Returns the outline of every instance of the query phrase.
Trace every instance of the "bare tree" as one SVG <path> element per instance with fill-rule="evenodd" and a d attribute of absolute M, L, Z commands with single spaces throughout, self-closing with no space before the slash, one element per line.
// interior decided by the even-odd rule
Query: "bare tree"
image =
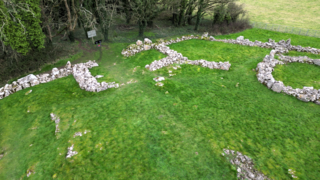
<path fill-rule="evenodd" d="M 223 4 L 224 5 L 235 1 L 237 0 L 198 0 L 197 7 L 198 8 L 196 18 L 196 22 L 194 30 L 196 31 L 198 30 L 201 18 L 207 13 L 211 11 L 212 12 L 215 7 Z"/>
<path fill-rule="evenodd" d="M 143 37 L 144 32 L 145 28 L 146 27 L 148 22 L 151 23 L 153 19 L 155 19 L 162 10 L 163 12 L 164 8 L 162 7 L 160 7 L 160 2 L 159 4 L 158 0 L 129 0 L 130 5 L 133 11 L 133 14 L 136 19 L 139 26 L 139 37 Z"/>
<path fill-rule="evenodd" d="M 117 16 L 122 16 L 122 14 L 117 14 L 117 9 L 119 9 L 122 7 L 121 2 L 120 0 L 95 0 L 95 10 L 100 23 L 100 27 L 102 32 L 104 36 L 104 40 L 106 41 L 110 41 L 109 40 L 108 36 L 110 28 L 114 22 L 114 18 Z"/>

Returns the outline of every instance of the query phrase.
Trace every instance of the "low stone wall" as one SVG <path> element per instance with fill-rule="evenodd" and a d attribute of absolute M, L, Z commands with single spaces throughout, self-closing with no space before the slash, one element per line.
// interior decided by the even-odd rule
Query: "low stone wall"
<path fill-rule="evenodd" d="M 70 62 L 68 61 L 65 67 L 59 70 L 57 68 L 53 68 L 50 74 L 35 75 L 31 74 L 25 77 L 19 79 L 11 84 L 6 84 L 4 87 L 0 88 L 0 99 L 1 99 L 21 90 L 38 85 L 41 83 L 47 83 L 56 79 L 62 78 L 72 74 L 76 80 L 79 84 L 80 88 L 92 92 L 99 92 L 105 90 L 109 88 L 117 88 L 120 86 L 114 82 L 108 83 L 104 82 L 100 83 L 97 82 L 96 78 L 91 75 L 89 68 L 98 66 L 98 64 L 94 61 L 89 60 L 89 62 L 76 64 L 72 66 Z M 97 78 L 100 77 L 102 76 L 97 76 Z"/>
<path fill-rule="evenodd" d="M 73 70 L 72 72 L 75 79 L 79 84 L 80 88 L 91 92 L 98 92 L 103 91 L 109 88 L 114 88 L 112 87 L 118 88 L 119 86 L 119 84 L 115 84 L 115 82 L 109 83 L 103 82 L 101 83 L 97 82 L 96 78 L 92 76 L 88 68 L 90 68 L 98 66 L 98 64 L 94 62 L 92 62 L 88 61 L 90 62 L 77 64 L 73 66 Z"/>
<path fill-rule="evenodd" d="M 303 57 L 293 57 L 280 55 L 279 58 L 283 61 L 281 61 L 274 59 L 274 54 L 278 52 L 275 50 L 270 51 L 270 55 L 266 55 L 263 61 L 263 62 L 258 63 L 256 70 L 257 70 L 257 77 L 259 82 L 266 85 L 268 88 L 276 92 L 281 93 L 279 92 L 284 92 L 285 94 L 293 96 L 305 102 L 309 102 L 310 101 L 320 105 L 320 90 L 315 89 L 312 87 L 304 87 L 303 89 L 299 89 L 299 88 L 294 89 L 290 86 L 285 86 L 282 81 L 276 81 L 273 76 L 272 73 L 274 69 L 274 67 L 278 64 L 282 64 L 294 62 L 307 63 L 312 64 L 319 65 L 320 60 L 318 59 L 311 59 L 305 56 Z"/>
<path fill-rule="evenodd" d="M 308 47 L 295 46 L 291 45 L 291 41 L 289 38 L 287 41 L 283 40 L 276 42 L 270 38 L 268 42 L 263 43 L 260 41 L 253 42 L 248 39 L 244 39 L 243 35 L 235 39 L 237 40 L 230 39 L 218 40 L 211 36 L 209 38 L 207 32 L 200 37 L 191 35 L 189 36 L 182 36 L 182 38 L 172 39 L 168 41 L 164 41 L 161 39 L 156 43 L 152 43 L 152 41 L 146 38 L 143 45 L 142 41 L 138 40 L 136 44 L 131 45 L 122 51 L 123 55 L 128 57 L 134 55 L 139 52 L 153 48 L 168 56 L 162 59 L 153 61 L 150 65 L 148 64 L 144 67 L 152 71 L 156 70 L 174 63 L 179 64 L 185 64 L 200 65 L 203 67 L 207 67 L 211 69 L 216 69 L 229 70 L 231 64 L 228 62 L 220 62 L 218 63 L 213 61 L 199 60 L 189 60 L 180 53 L 170 49 L 167 45 L 191 39 L 199 39 L 213 41 L 236 44 L 248 46 L 254 46 L 264 48 L 272 48 L 273 50 L 264 58 L 263 62 L 258 63 L 256 70 L 258 71 L 257 75 L 258 81 L 266 85 L 270 89 L 278 93 L 282 92 L 296 97 L 300 100 L 307 102 L 311 101 L 320 105 L 320 90 L 317 90 L 312 87 L 305 87 L 302 89 L 294 89 L 289 86 L 284 86 L 283 82 L 275 80 L 272 75 L 273 69 L 277 64 L 283 64 L 293 62 L 307 63 L 311 64 L 320 65 L 320 59 L 311 59 L 305 56 L 303 57 L 297 57 L 283 56 L 282 54 L 292 50 L 300 52 L 308 52 L 314 54 L 320 54 L 320 49 Z M 280 60 L 273 59 L 276 53 L 280 55 Z M 158 82 L 156 85 L 163 86 L 163 83 Z"/>
<path fill-rule="evenodd" d="M 270 180 L 269 178 L 262 173 L 258 171 L 254 168 L 254 163 L 253 165 L 252 159 L 247 156 L 242 154 L 242 153 L 227 149 L 223 149 L 224 153 L 221 154 L 223 155 L 224 157 L 225 155 L 232 165 L 236 166 L 237 172 L 237 178 L 240 180 Z"/>
<path fill-rule="evenodd" d="M 297 57 L 283 56 L 282 54 L 292 50 L 303 52 L 307 52 L 315 54 L 320 54 L 320 49 L 308 47 L 294 46 L 291 45 L 291 40 L 283 40 L 276 42 L 271 39 L 265 43 L 258 41 L 253 42 L 240 36 L 235 40 L 232 39 L 218 40 L 211 36 L 209 38 L 207 32 L 202 36 L 182 36 L 182 38 L 172 39 L 168 41 L 163 41 L 161 38 L 157 43 L 153 43 L 150 39 L 145 38 L 144 43 L 139 40 L 134 44 L 131 45 L 126 49 L 122 51 L 123 55 L 128 57 L 134 55 L 139 52 L 153 48 L 168 56 L 162 59 L 153 61 L 150 65 L 148 64 L 144 67 L 152 71 L 153 71 L 172 64 L 184 64 L 199 65 L 213 69 L 229 70 L 231 64 L 228 62 L 218 62 L 202 60 L 189 60 L 180 53 L 170 49 L 167 45 L 191 39 L 198 39 L 236 44 L 250 46 L 257 46 L 263 48 L 272 48 L 273 50 L 266 56 L 262 62 L 258 63 L 257 68 L 256 67 L 258 81 L 265 85 L 270 89 L 276 92 L 283 92 L 289 95 L 292 95 L 303 101 L 307 102 L 311 101 L 317 104 L 320 104 L 320 90 L 317 90 L 312 87 L 305 87 L 302 89 L 294 89 L 289 86 L 284 86 L 283 82 L 275 80 L 272 75 L 273 68 L 278 64 L 282 64 L 286 63 L 295 62 L 307 63 L 311 64 L 320 65 L 320 59 L 311 59 L 305 56 L 303 57 Z M 81 89 L 92 92 L 99 92 L 111 88 L 117 88 L 120 86 L 114 82 L 108 83 L 104 82 L 98 83 L 95 76 L 94 78 L 88 69 L 99 65 L 94 61 L 89 61 L 90 62 L 77 64 L 73 66 L 68 62 L 65 68 L 58 70 L 57 68 L 53 68 L 51 74 L 36 75 L 31 74 L 16 81 L 11 84 L 6 84 L 4 87 L 0 88 L 0 99 L 8 96 L 11 94 L 23 89 L 43 83 L 44 83 L 73 74 Z M 279 54 L 280 60 L 274 59 L 275 52 Z"/>

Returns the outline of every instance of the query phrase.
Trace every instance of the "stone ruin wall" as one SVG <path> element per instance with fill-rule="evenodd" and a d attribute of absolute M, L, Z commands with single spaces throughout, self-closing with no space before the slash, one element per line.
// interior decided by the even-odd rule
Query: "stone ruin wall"
<path fill-rule="evenodd" d="M 146 64 L 145 68 L 153 71 L 172 64 L 184 64 L 199 65 L 213 69 L 229 70 L 231 64 L 228 62 L 217 62 L 202 60 L 189 60 L 180 53 L 170 49 L 167 45 L 191 39 L 199 39 L 250 46 L 257 46 L 263 48 L 270 48 L 272 49 L 269 55 L 266 55 L 262 62 L 258 63 L 256 70 L 257 72 L 257 78 L 259 82 L 265 85 L 270 89 L 278 93 L 282 92 L 296 97 L 300 100 L 307 102 L 310 101 L 320 105 L 320 90 L 317 90 L 312 87 L 305 87 L 302 89 L 294 89 L 290 86 L 286 86 L 280 81 L 275 80 L 272 75 L 274 68 L 277 64 L 284 64 L 296 62 L 320 65 L 320 59 L 311 59 L 306 56 L 293 57 L 282 55 L 290 50 L 302 52 L 308 52 L 314 54 L 320 54 L 320 50 L 315 48 L 296 46 L 292 46 L 290 39 L 286 41 L 283 40 L 277 43 L 269 38 L 269 42 L 263 43 L 259 41 L 252 42 L 242 36 L 239 37 L 235 40 L 231 39 L 227 40 L 217 40 L 206 33 L 202 37 L 192 36 L 184 36 L 175 40 L 165 41 L 161 40 L 157 43 L 152 44 L 151 40 L 145 39 L 143 45 L 141 41 L 137 41 L 135 45 L 130 45 L 127 49 L 122 51 L 123 55 L 128 57 L 134 55 L 139 52 L 153 48 L 168 56 L 165 58 L 153 61 L 150 65 Z M 89 62 L 72 65 L 69 61 L 65 67 L 61 69 L 53 68 L 50 74 L 35 75 L 31 74 L 25 77 L 19 79 L 11 84 L 7 84 L 0 89 L 0 99 L 8 96 L 23 89 L 35 86 L 42 83 L 46 83 L 72 74 L 78 83 L 81 89 L 92 92 L 99 92 L 111 88 L 117 88 L 120 86 L 114 82 L 108 83 L 104 82 L 98 83 L 96 79 L 102 76 L 93 77 L 88 69 L 99 65 L 94 61 L 89 60 Z M 226 156 L 232 165 L 236 166 L 238 180 L 239 179 L 257 180 L 270 179 L 260 172 L 254 169 L 252 160 L 247 156 L 232 150 L 224 149 L 222 155 Z M 59 125 L 60 119 L 56 115 L 52 113 L 50 118 L 55 121 L 56 127 L 55 133 L 60 132 Z M 79 153 L 77 151 L 73 151 L 74 143 L 68 148 L 67 159 Z M 288 172 L 293 178 L 297 178 L 294 171 L 289 168 Z M 153 79 L 157 82 L 164 80 L 162 76 Z M 82 136 L 82 132 L 76 132 L 74 136 Z M 278 54 L 280 61 L 274 58 L 274 54 Z M 179 65 L 174 68 L 181 68 Z M 85 130 L 84 134 L 88 133 Z"/>
<path fill-rule="evenodd" d="M 263 48 L 269 48 L 273 49 L 268 56 L 267 54 L 262 62 L 258 63 L 257 68 L 256 67 L 258 81 L 263 84 L 264 84 L 270 89 L 278 93 L 283 92 L 286 94 L 294 96 L 303 101 L 308 102 L 310 101 L 320 105 L 320 90 L 317 90 L 312 87 L 305 87 L 302 89 L 294 89 L 290 86 L 286 86 L 280 81 L 275 80 L 272 75 L 274 68 L 277 64 L 285 64 L 293 62 L 307 63 L 311 64 L 320 65 L 320 59 L 311 59 L 305 56 L 301 57 L 293 57 L 281 55 L 291 50 L 301 52 L 308 52 L 314 54 L 320 54 L 320 49 L 313 48 L 309 47 L 293 46 L 290 39 L 286 41 L 284 40 L 277 42 L 271 39 L 267 42 L 263 43 L 259 41 L 253 42 L 241 36 L 234 40 L 232 39 L 216 39 L 212 36 L 208 37 L 208 33 L 206 33 L 201 36 L 182 36 L 182 38 L 172 39 L 168 41 L 165 41 L 161 39 L 154 43 L 145 37 L 144 43 L 139 40 L 134 44 L 132 44 L 122 51 L 122 55 L 128 57 L 145 50 L 155 49 L 162 53 L 168 55 L 165 58 L 153 61 L 151 64 L 147 64 L 145 68 L 153 71 L 172 64 L 184 64 L 199 65 L 213 69 L 229 70 L 231 64 L 228 62 L 218 62 L 203 60 L 191 60 L 176 51 L 170 49 L 167 45 L 191 39 L 199 39 L 213 41 L 236 44 L 248 46 L 255 46 Z M 89 62 L 76 64 L 72 66 L 70 62 L 62 69 L 53 68 L 50 74 L 35 75 L 31 74 L 25 77 L 19 79 L 11 84 L 6 84 L 4 87 L 0 88 L 0 99 L 1 99 L 21 90 L 37 85 L 41 83 L 46 83 L 59 78 L 65 77 L 72 74 L 78 83 L 81 89 L 92 92 L 98 92 L 103 91 L 109 88 L 118 88 L 120 85 L 114 82 L 108 83 L 104 82 L 100 83 L 91 74 L 89 70 L 91 68 L 99 65 L 94 61 L 89 60 Z M 279 54 L 279 60 L 275 60 L 274 55 Z"/>

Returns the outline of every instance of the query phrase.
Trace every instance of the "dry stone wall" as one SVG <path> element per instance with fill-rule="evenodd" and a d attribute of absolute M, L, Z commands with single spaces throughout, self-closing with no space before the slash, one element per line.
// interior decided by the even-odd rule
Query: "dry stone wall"
<path fill-rule="evenodd" d="M 315 89 L 312 87 L 303 87 L 303 89 L 299 89 L 299 88 L 294 89 L 290 86 L 285 86 L 283 82 L 275 80 L 273 76 L 272 75 L 274 68 L 277 64 L 285 64 L 293 62 L 297 62 L 304 63 L 319 65 L 320 59 L 311 59 L 305 56 L 296 57 L 284 56 L 280 54 L 279 59 L 281 60 L 278 60 L 274 59 L 274 54 L 278 52 L 275 50 L 270 51 L 270 55 L 266 55 L 263 61 L 259 63 L 258 64 L 256 69 L 258 73 L 257 74 L 258 81 L 263 84 L 264 84 L 270 89 L 278 93 L 283 92 L 288 95 L 294 96 L 295 97 L 302 101 L 307 102 L 311 101 L 319 105 L 320 105 L 320 90 Z"/>
<path fill-rule="evenodd" d="M 134 44 L 132 44 L 122 51 L 123 55 L 128 57 L 145 50 L 155 49 L 162 53 L 168 55 L 165 58 L 153 61 L 151 64 L 147 64 L 145 68 L 153 71 L 172 64 L 184 64 L 199 65 L 213 69 L 229 70 L 231 65 L 229 62 L 217 62 L 200 59 L 201 60 L 191 60 L 176 51 L 170 49 L 167 45 L 191 39 L 199 39 L 213 41 L 236 44 L 248 46 L 255 46 L 263 48 L 269 48 L 273 49 L 257 66 L 257 77 L 259 82 L 266 85 L 270 89 L 278 93 L 282 92 L 296 97 L 300 100 L 307 102 L 311 101 L 317 104 L 320 104 L 320 90 L 317 90 L 312 87 L 305 87 L 302 89 L 294 89 L 289 86 L 285 86 L 282 81 L 277 81 L 273 78 L 272 73 L 276 65 L 294 62 L 306 63 L 320 65 L 320 59 L 311 59 L 305 56 L 303 57 L 297 57 L 283 56 L 282 54 L 292 50 L 302 52 L 308 52 L 314 54 L 320 54 L 320 49 L 313 48 L 309 47 L 293 46 L 290 39 L 286 41 L 284 40 L 277 42 L 271 39 L 267 42 L 263 43 L 260 41 L 253 42 L 240 36 L 234 40 L 232 39 L 216 39 L 212 36 L 208 37 L 208 33 L 206 33 L 201 36 L 182 36 L 182 38 L 172 39 L 168 41 L 165 41 L 161 39 L 154 43 L 149 39 L 145 38 L 143 42 L 139 40 Z M 120 85 L 114 82 L 108 83 L 104 82 L 100 83 L 95 79 L 102 76 L 93 77 L 88 69 L 99 65 L 94 61 L 89 61 L 90 62 L 77 64 L 72 66 L 70 62 L 62 69 L 53 68 L 50 74 L 35 75 L 31 74 L 25 77 L 19 79 L 11 84 L 6 84 L 4 87 L 0 88 L 0 99 L 1 99 L 21 90 L 27 88 L 37 85 L 41 83 L 46 83 L 59 78 L 65 77 L 72 74 L 78 83 L 81 89 L 92 92 L 99 92 L 111 88 L 118 88 Z M 280 60 L 276 60 L 273 56 L 277 53 L 279 54 Z M 158 82 L 158 86 L 163 86 L 163 83 Z"/>
<path fill-rule="evenodd" d="M 165 41 L 161 39 L 156 42 L 158 43 L 153 43 L 148 39 L 144 39 L 144 44 L 139 39 L 136 44 L 133 44 L 123 50 L 122 54 L 127 57 L 132 56 L 139 52 L 150 49 L 143 48 L 147 45 L 157 50 L 162 53 L 168 55 L 165 58 L 153 61 L 150 65 L 148 64 L 144 67 L 152 71 L 156 70 L 174 63 L 179 64 L 185 64 L 200 65 L 203 67 L 207 67 L 211 69 L 216 69 L 229 70 L 231 64 L 228 62 L 220 62 L 218 63 L 213 61 L 199 60 L 189 60 L 180 53 L 170 49 L 167 45 L 191 39 L 199 39 L 213 41 L 236 44 L 248 46 L 254 46 L 264 48 L 269 48 L 273 49 L 258 65 L 256 69 L 257 71 L 257 77 L 259 82 L 265 85 L 270 89 L 278 93 L 283 92 L 286 94 L 294 96 L 303 101 L 307 102 L 311 101 L 320 105 L 320 90 L 317 90 L 312 87 L 305 87 L 302 89 L 294 89 L 290 86 L 285 86 L 282 81 L 277 81 L 273 78 L 272 73 L 276 65 L 286 64 L 292 62 L 296 62 L 320 65 L 320 59 L 311 59 L 305 56 L 301 57 L 293 57 L 281 55 L 289 51 L 308 52 L 314 54 L 320 54 L 320 49 L 308 47 L 295 46 L 291 45 L 291 39 L 276 42 L 270 38 L 268 42 L 264 43 L 260 41 L 253 42 L 241 36 L 235 39 L 216 39 L 212 36 L 208 37 L 208 33 L 204 33 L 201 37 L 192 35 L 188 36 L 182 36 L 182 38 L 172 39 L 168 41 Z M 280 57 L 280 60 L 276 60 L 273 56 L 277 53 Z M 157 86 L 163 86 L 164 84 L 158 81 Z"/>
<path fill-rule="evenodd" d="M 107 82 L 98 83 L 96 79 L 102 77 L 102 75 L 98 75 L 95 77 L 92 76 L 89 70 L 91 68 L 99 65 L 94 61 L 89 60 L 89 61 L 85 63 L 81 63 L 73 65 L 69 62 L 66 64 L 65 68 L 60 69 L 53 68 L 50 74 L 35 75 L 31 74 L 25 77 L 21 78 L 16 81 L 12 82 L 12 84 L 7 84 L 3 87 L 0 88 L 0 99 L 1 99 L 21 90 L 38 85 L 43 83 L 47 83 L 56 79 L 62 78 L 68 76 L 72 74 L 76 80 L 79 84 L 80 88 L 92 92 L 99 92 L 105 90 L 109 88 L 117 88 L 120 86 L 114 82 L 106 83 Z"/>

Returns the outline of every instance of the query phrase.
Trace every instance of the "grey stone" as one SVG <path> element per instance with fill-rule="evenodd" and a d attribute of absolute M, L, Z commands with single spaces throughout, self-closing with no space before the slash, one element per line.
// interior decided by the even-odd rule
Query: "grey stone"
<path fill-rule="evenodd" d="M 302 101 L 307 102 L 311 101 L 309 100 L 311 99 L 307 96 L 309 95 L 303 94 L 298 94 L 297 98 Z"/>
<path fill-rule="evenodd" d="M 21 85 L 17 85 L 15 89 L 16 92 L 20 91 L 21 89 L 22 91 L 22 86 Z"/>
<path fill-rule="evenodd" d="M 151 48 L 152 47 L 148 45 L 144 45 L 144 49 L 146 50 L 150 50 Z"/>
<path fill-rule="evenodd" d="M 284 86 L 282 82 L 278 82 L 274 83 L 271 89 L 276 92 L 280 93 L 283 89 Z"/>
<path fill-rule="evenodd" d="M 104 77 L 103 75 L 98 75 L 94 77 L 96 78 L 96 79 Z"/>
<path fill-rule="evenodd" d="M 240 37 L 236 38 L 237 41 L 241 41 L 244 40 L 244 36 L 238 36 Z"/>
<path fill-rule="evenodd" d="M 274 56 L 277 51 L 275 50 L 271 50 L 270 55 L 271 58 L 274 59 Z"/>
<path fill-rule="evenodd" d="M 72 66 L 70 61 L 68 61 L 65 67 L 67 69 L 72 69 Z"/>
<path fill-rule="evenodd" d="M 267 82 L 267 86 L 269 90 L 273 85 L 275 81 L 273 78 L 271 79 Z"/>
<path fill-rule="evenodd" d="M 320 66 L 320 59 L 316 59 L 312 61 L 315 63 L 313 64 Z"/>
<path fill-rule="evenodd" d="M 150 39 L 146 38 L 144 40 L 144 44 L 152 44 L 152 41 Z"/>
<path fill-rule="evenodd" d="M 12 89 L 12 85 L 10 84 L 6 84 L 4 87 L 5 92 L 7 89 L 7 91 L 11 91 Z"/>
<path fill-rule="evenodd" d="M 320 99 L 317 100 L 313 102 L 316 103 L 314 104 L 320 105 Z"/>
<path fill-rule="evenodd" d="M 138 40 L 136 43 L 136 45 L 140 46 L 141 44 L 142 46 L 142 41 Z"/>
<path fill-rule="evenodd" d="M 25 89 L 29 87 L 30 87 L 30 83 L 26 82 L 22 84 L 23 89 Z"/>
<path fill-rule="evenodd" d="M 28 82 L 29 82 L 33 80 L 37 80 L 38 79 L 35 75 L 31 74 L 30 73 L 27 77 L 26 75 L 27 81 Z"/>
<path fill-rule="evenodd" d="M 59 75 L 59 70 L 57 68 L 53 68 L 52 71 L 52 75 L 56 77 Z"/>
<path fill-rule="evenodd" d="M 30 81 L 31 86 L 34 86 L 39 84 L 40 83 L 37 79 L 33 79 L 35 80 Z"/>
<path fill-rule="evenodd" d="M 229 70 L 229 69 L 231 65 L 229 62 L 230 61 L 222 63 L 220 61 L 221 69 L 224 70 Z"/>
<path fill-rule="evenodd" d="M 79 153 L 75 151 L 73 151 L 74 145 L 73 143 L 71 147 L 68 147 L 68 150 L 66 158 L 69 158 Z"/>

